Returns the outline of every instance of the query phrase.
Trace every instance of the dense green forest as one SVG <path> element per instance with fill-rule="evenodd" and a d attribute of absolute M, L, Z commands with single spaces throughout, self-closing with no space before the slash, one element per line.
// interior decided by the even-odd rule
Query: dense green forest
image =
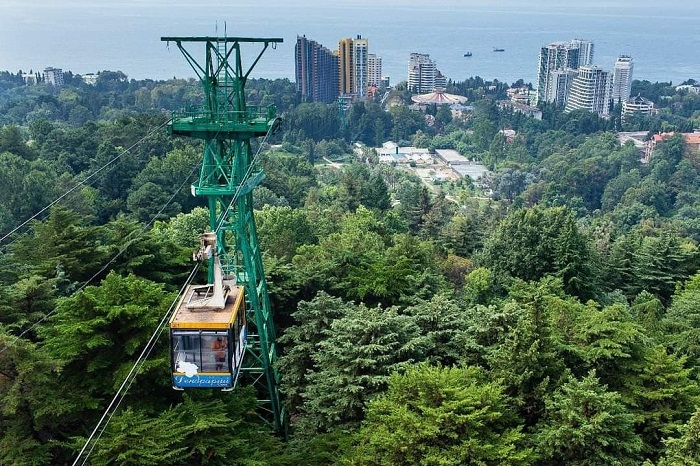
<path fill-rule="evenodd" d="M 617 130 L 687 132 L 700 127 L 700 96 L 676 91 L 670 83 L 634 82 L 633 92 L 657 102 L 658 115 L 621 120 L 618 107 L 610 119 L 544 106 L 542 121 L 499 108 L 508 85 L 476 78 L 450 83 L 448 91 L 468 95 L 473 111 L 457 119 L 445 108 L 428 108 L 436 123 L 428 125 L 423 114 L 409 109 L 410 95 L 401 85 L 390 91 L 388 107 L 372 101 L 352 105 L 342 121 L 336 106 L 301 102 L 289 80 L 249 80 L 248 104 L 276 105 L 284 125 L 261 150 L 266 179 L 255 192 L 255 213 L 281 350 L 279 368 L 291 432 L 286 442 L 266 431 L 255 413 L 255 395 L 245 385 L 233 391 L 172 391 L 167 336 L 163 334 L 91 451 L 88 465 L 639 465 L 674 466 L 700 464 L 700 158 L 678 134 L 659 144 L 645 163 L 635 145 L 618 143 Z M 169 111 L 200 104 L 203 94 L 194 80 L 139 81 L 105 70 L 94 86 L 67 72 L 64 86 L 24 85 L 20 73 L 0 72 L 0 351 L 0 465 L 71 465 L 191 270 L 191 254 L 209 218 L 203 202 L 188 193 L 203 151 L 198 142 L 166 135 Z M 452 148 L 487 165 L 492 172 L 478 186 L 467 178 L 432 187 L 402 167 L 378 164 L 373 148 L 388 140 L 430 149 Z M 508 141 L 500 129 L 516 130 L 516 137 Z"/>

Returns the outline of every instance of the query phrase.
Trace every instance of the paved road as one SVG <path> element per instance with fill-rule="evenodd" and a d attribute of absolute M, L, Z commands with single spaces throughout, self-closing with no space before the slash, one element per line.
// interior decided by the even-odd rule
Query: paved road
<path fill-rule="evenodd" d="M 341 164 L 334 162 L 326 157 L 323 157 L 323 161 L 324 160 L 330 165 L 334 168 L 339 169 L 341 168 Z"/>

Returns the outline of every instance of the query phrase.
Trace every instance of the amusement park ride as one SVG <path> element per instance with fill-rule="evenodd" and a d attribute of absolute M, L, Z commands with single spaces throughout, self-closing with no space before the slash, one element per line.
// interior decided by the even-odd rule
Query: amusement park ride
<path fill-rule="evenodd" d="M 175 136 L 186 136 L 204 140 L 204 151 L 199 179 L 192 187 L 192 195 L 207 197 L 209 210 L 209 231 L 201 235 L 201 247 L 194 257 L 208 263 L 208 283 L 204 285 L 190 285 L 186 288 L 170 321 L 172 381 L 174 389 L 197 388 L 219 388 L 231 391 L 239 382 L 255 386 L 261 416 L 280 434 L 286 429 L 278 388 L 279 377 L 275 368 L 277 353 L 273 320 L 253 214 L 252 190 L 265 178 L 259 163 L 251 148 L 251 138 L 268 137 L 280 125 L 274 106 L 260 107 L 246 105 L 245 84 L 252 70 L 268 48 L 282 42 L 280 38 L 205 37 L 161 37 L 162 42 L 175 43 L 199 78 L 204 92 L 204 103 L 201 108 L 173 113 L 167 132 Z M 247 69 L 243 67 L 241 49 L 243 45 L 260 47 L 259 53 Z M 186 47 L 204 47 L 204 63 L 198 62 Z"/>

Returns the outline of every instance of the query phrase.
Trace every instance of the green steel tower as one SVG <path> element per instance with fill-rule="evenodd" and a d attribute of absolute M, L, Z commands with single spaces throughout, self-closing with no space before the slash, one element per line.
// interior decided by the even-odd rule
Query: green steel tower
<path fill-rule="evenodd" d="M 229 280 L 234 279 L 245 288 L 247 321 L 250 329 L 247 336 L 246 353 L 241 371 L 241 382 L 255 385 L 261 415 L 278 433 L 285 434 L 286 425 L 278 391 L 279 378 L 275 368 L 277 353 L 274 327 L 262 260 L 253 215 L 252 191 L 263 180 L 264 174 L 251 149 L 251 139 L 268 136 L 280 125 L 274 106 L 262 107 L 246 106 L 245 85 L 251 72 L 267 48 L 283 42 L 282 38 L 200 37 L 161 37 L 162 41 L 175 43 L 199 78 L 204 92 L 204 103 L 201 108 L 174 113 L 168 127 L 169 134 L 203 139 L 204 145 L 203 159 L 199 179 L 192 187 L 193 195 L 207 197 L 210 215 L 210 229 L 216 233 L 216 248 L 224 276 Z M 250 67 L 243 68 L 241 45 L 260 48 Z M 205 48 L 205 62 L 200 64 L 184 46 Z M 214 281 L 212 257 L 209 266 L 209 284 Z"/>

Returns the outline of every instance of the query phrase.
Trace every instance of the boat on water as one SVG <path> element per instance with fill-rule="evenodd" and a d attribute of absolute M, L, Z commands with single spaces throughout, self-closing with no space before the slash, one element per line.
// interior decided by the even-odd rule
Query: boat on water
<path fill-rule="evenodd" d="M 466 52 L 465 54 L 464 52 L 464 57 L 470 57 L 472 56 L 472 52 Z"/>
<path fill-rule="evenodd" d="M 505 50 L 505 49 L 494 47 L 493 50 L 493 52 L 504 52 Z"/>

